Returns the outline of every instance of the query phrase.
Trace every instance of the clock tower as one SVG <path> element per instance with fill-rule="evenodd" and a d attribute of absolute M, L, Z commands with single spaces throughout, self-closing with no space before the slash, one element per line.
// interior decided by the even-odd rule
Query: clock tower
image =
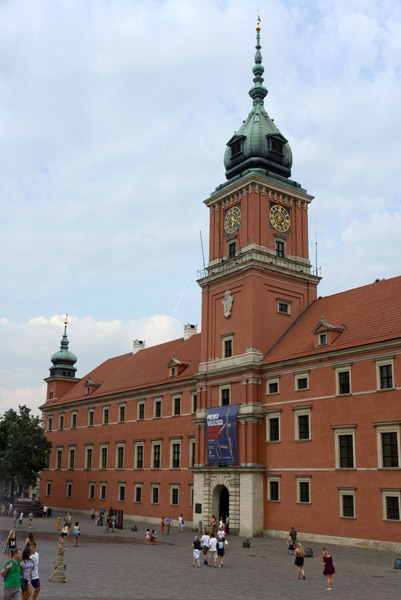
<path fill-rule="evenodd" d="M 198 282 L 202 290 L 202 321 L 201 356 L 198 375 L 198 407 L 196 421 L 198 455 L 194 472 L 195 500 L 197 508 L 202 507 L 202 521 L 207 522 L 214 515 L 229 514 L 231 531 L 246 535 L 259 535 L 263 527 L 263 477 L 265 461 L 263 439 L 265 389 L 262 365 L 264 357 L 290 326 L 316 298 L 319 278 L 312 270 L 308 255 L 308 206 L 313 199 L 300 184 L 291 179 L 292 154 L 288 141 L 269 116 L 263 103 L 268 91 L 264 86 L 259 21 L 256 28 L 256 49 L 253 84 L 249 92 L 253 105 L 247 118 L 227 143 L 224 159 L 227 180 L 216 188 L 205 202 L 210 214 L 209 262 Z M 238 405 L 236 424 L 238 436 L 238 462 L 210 464 L 204 426 L 207 414 L 229 405 Z"/>

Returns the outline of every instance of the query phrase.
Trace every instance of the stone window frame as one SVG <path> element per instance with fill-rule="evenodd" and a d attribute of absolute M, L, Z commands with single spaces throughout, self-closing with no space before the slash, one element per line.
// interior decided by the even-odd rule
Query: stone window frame
<path fill-rule="evenodd" d="M 182 461 L 182 439 L 180 438 L 175 437 L 170 439 L 170 469 L 175 470 L 179 470 L 181 469 Z M 180 448 L 179 453 L 179 466 L 173 466 L 174 462 L 174 445 L 179 445 Z"/>
<path fill-rule="evenodd" d="M 221 336 L 222 346 L 222 357 L 223 359 L 228 358 L 230 358 L 234 356 L 234 350 L 233 345 L 234 335 L 235 334 L 231 333 L 230 334 L 226 334 Z M 225 345 L 229 343 L 229 347 Z"/>
<path fill-rule="evenodd" d="M 143 484 L 138 482 L 134 484 L 134 503 L 141 504 L 143 501 Z M 137 499 L 137 490 L 140 490 L 140 500 Z"/>
<path fill-rule="evenodd" d="M 391 522 L 394 523 L 401 522 L 401 488 L 380 488 L 381 493 L 382 493 L 383 521 Z M 394 497 L 398 499 L 398 507 L 399 519 L 392 519 L 388 518 L 387 513 L 387 497 Z"/>
<path fill-rule="evenodd" d="M 126 420 L 126 403 L 119 403 L 118 406 L 118 423 L 124 423 Z M 123 415 L 121 414 L 123 411 Z"/>
<path fill-rule="evenodd" d="M 160 438 L 156 440 L 152 440 L 151 445 L 151 469 L 154 470 L 161 470 L 162 466 L 162 439 Z M 156 445 L 160 447 L 159 460 L 159 466 L 155 466 L 155 449 Z"/>
<path fill-rule="evenodd" d="M 71 421 L 70 428 L 72 429 L 76 429 L 77 425 L 77 411 L 72 411 L 71 414 Z"/>
<path fill-rule="evenodd" d="M 118 494 L 117 498 L 118 502 L 126 502 L 126 482 L 118 482 Z"/>
<path fill-rule="evenodd" d="M 191 393 L 191 412 L 192 414 L 196 414 L 196 411 L 198 407 L 198 391 L 197 393 L 196 391 Z"/>
<path fill-rule="evenodd" d="M 351 369 L 351 365 L 342 365 L 344 366 L 339 366 L 335 368 L 335 375 L 336 391 L 336 395 L 338 396 L 342 396 L 351 395 L 352 393 L 352 386 Z M 342 393 L 340 389 L 340 374 L 342 373 L 346 373 L 346 371 L 349 375 L 349 390 L 348 392 L 344 392 Z"/>
<path fill-rule="evenodd" d="M 356 454 L 355 433 L 357 425 L 353 424 L 345 425 L 336 425 L 332 426 L 334 431 L 335 439 L 335 468 L 342 471 L 352 470 L 356 470 Z M 353 454 L 353 467 L 341 467 L 341 457 L 340 436 L 350 435 L 352 436 Z"/>
<path fill-rule="evenodd" d="M 377 391 L 381 391 L 394 390 L 395 388 L 394 365 L 394 357 L 392 356 L 390 357 L 377 359 L 375 362 L 376 364 L 376 379 Z M 381 381 L 382 383 L 381 374 L 381 368 L 387 366 L 391 366 L 392 380 L 392 387 L 381 387 Z"/>
<path fill-rule="evenodd" d="M 266 381 L 266 395 L 278 395 L 280 392 L 279 379 L 281 378 L 274 376 L 276 377 L 268 378 Z M 270 391 L 270 385 L 272 384 L 276 384 L 277 386 L 277 391 Z"/>
<path fill-rule="evenodd" d="M 64 412 L 63 412 L 59 414 L 58 423 L 58 430 L 62 431 L 64 430 L 64 426 L 65 416 Z"/>
<path fill-rule="evenodd" d="M 45 496 L 49 497 L 50 495 L 51 497 L 52 487 L 52 480 L 46 480 Z"/>
<path fill-rule="evenodd" d="M 105 501 L 107 500 L 107 482 L 102 481 L 100 482 L 99 483 L 99 500 L 104 502 Z M 104 493 L 103 495 L 103 491 L 104 489 Z"/>
<path fill-rule="evenodd" d="M 195 436 L 190 435 L 189 437 L 188 435 L 189 447 L 189 467 L 191 468 L 195 466 L 196 456 L 196 440 Z"/>
<path fill-rule="evenodd" d="M 339 517 L 344 519 L 348 519 L 355 520 L 356 518 L 356 487 L 338 487 L 339 497 Z M 353 516 L 345 515 L 344 512 L 344 496 L 349 496 L 353 497 Z"/>
<path fill-rule="evenodd" d="M 94 425 L 95 409 L 93 408 L 89 408 L 88 411 L 88 427 L 93 427 Z"/>
<path fill-rule="evenodd" d="M 88 470 L 92 470 L 93 466 L 94 450 L 94 445 L 92 444 L 87 444 L 85 447 L 85 469 Z M 88 466 L 89 460 L 88 462 L 89 451 L 91 451 L 91 456 L 90 465 Z"/>
<path fill-rule="evenodd" d="M 318 346 L 326 346 L 328 345 L 328 341 L 327 332 L 323 332 L 318 334 Z"/>
<path fill-rule="evenodd" d="M 117 441 L 119 442 L 115 442 L 115 469 L 118 470 L 124 470 L 125 466 L 125 452 L 126 442 L 124 441 Z M 120 463 L 120 459 L 122 455 L 121 466 Z"/>
<path fill-rule="evenodd" d="M 160 483 L 151 483 L 151 501 L 150 503 L 154 505 L 159 505 L 160 503 Z M 157 501 L 155 501 L 155 494 L 157 490 Z"/>
<path fill-rule="evenodd" d="M 109 454 L 109 446 L 108 442 L 106 443 L 101 443 L 99 446 L 99 470 L 107 470 L 108 468 Z M 106 466 L 103 466 L 103 452 L 104 448 L 106 451 Z"/>
<path fill-rule="evenodd" d="M 180 484 L 178 483 L 171 483 L 170 486 L 170 506 L 180 506 Z M 174 492 L 178 493 L 177 494 L 177 502 L 173 502 Z"/>
<path fill-rule="evenodd" d="M 268 475 L 267 478 L 267 501 L 270 502 L 277 503 L 281 502 L 281 485 L 280 487 L 281 476 L 279 475 Z M 271 489 L 270 484 L 273 483 L 278 483 L 278 499 L 272 499 L 271 494 Z"/>
<path fill-rule="evenodd" d="M 63 448 L 61 447 L 56 447 L 55 460 L 55 470 L 62 470 L 63 450 Z"/>
<path fill-rule="evenodd" d="M 68 451 L 68 470 L 74 470 L 75 468 L 76 454 L 76 446 L 77 445 L 73 444 L 69 446 Z"/>
<path fill-rule="evenodd" d="M 142 421 L 145 420 L 145 404 L 147 402 L 143 399 L 142 399 L 138 401 L 137 406 L 137 419 L 138 421 Z"/>
<path fill-rule="evenodd" d="M 231 405 L 231 398 L 232 400 L 231 393 L 231 386 L 230 384 L 227 384 L 219 386 L 219 406 L 227 406 Z M 223 404 L 223 396 L 225 391 L 228 391 L 228 396 L 229 400 L 228 404 Z"/>
<path fill-rule="evenodd" d="M 296 475 L 297 489 L 297 504 L 309 505 L 312 504 L 311 491 L 311 475 Z M 301 484 L 305 484 L 303 483 L 308 483 L 308 492 L 309 498 L 308 502 L 301 501 Z"/>
<path fill-rule="evenodd" d="M 400 421 L 384 423 L 373 423 L 376 427 L 377 439 L 377 449 L 378 467 L 379 469 L 394 470 L 399 470 L 401 467 L 401 463 L 400 458 L 401 454 L 400 449 Z M 383 457 L 383 443 L 382 434 L 385 433 L 397 433 L 397 448 L 398 466 L 392 467 L 384 466 Z"/>
<path fill-rule="evenodd" d="M 153 418 L 162 418 L 162 407 L 163 405 L 162 400 L 162 396 L 159 396 L 154 398 L 154 407 Z M 157 411 L 157 407 L 160 407 L 160 415 L 157 415 L 158 409 Z"/>
<path fill-rule="evenodd" d="M 102 425 L 109 425 L 110 421 L 110 407 L 111 406 L 107 405 L 103 407 L 102 416 Z"/>
<path fill-rule="evenodd" d="M 88 484 L 88 499 L 91 500 L 95 500 L 96 494 L 96 482 L 94 481 L 89 481 Z M 91 491 L 93 491 L 93 493 L 91 496 Z"/>
<path fill-rule="evenodd" d="M 276 297 L 276 309 L 278 314 L 291 316 L 291 310 L 292 300 L 287 299 L 289 298 Z M 286 309 L 284 311 L 284 307 L 285 305 Z"/>
<path fill-rule="evenodd" d="M 310 389 L 309 380 L 309 371 L 305 371 L 294 374 L 294 391 L 296 392 L 300 392 L 307 391 Z M 299 381 L 304 380 L 306 379 L 306 387 L 299 387 Z"/>
<path fill-rule="evenodd" d="M 137 470 L 142 470 L 144 469 L 145 457 L 145 442 L 143 441 L 139 441 L 135 442 L 134 452 L 134 456 L 135 460 L 134 467 Z M 138 466 L 138 454 L 139 456 L 138 448 L 141 447 L 142 449 L 142 466 Z"/>
<path fill-rule="evenodd" d="M 67 480 L 66 483 L 66 498 L 72 498 L 72 491 L 73 481 L 71 480 Z"/>
<path fill-rule="evenodd" d="M 293 407 L 295 423 L 294 422 L 295 428 L 295 442 L 310 442 L 312 439 L 311 413 L 312 406 Z M 300 438 L 300 428 L 299 417 L 308 416 L 309 438 Z"/>
<path fill-rule="evenodd" d="M 50 432 L 53 430 L 53 414 L 49 414 L 47 418 L 47 431 Z"/>
<path fill-rule="evenodd" d="M 227 255 L 227 259 L 232 259 L 236 257 L 237 253 L 237 237 L 235 234 L 235 236 L 228 239 L 226 239 L 226 244 L 227 252 L 226 257 Z"/>
<path fill-rule="evenodd" d="M 182 406 L 182 395 L 180 394 L 173 394 L 172 397 L 172 416 L 181 416 L 182 414 L 181 410 Z M 177 410 L 177 406 L 178 408 L 178 413 Z"/>
<path fill-rule="evenodd" d="M 266 411 L 266 442 L 273 443 L 277 443 L 281 442 L 281 415 L 282 409 L 277 409 L 273 410 Z M 278 424 L 278 434 L 279 436 L 277 440 L 271 439 L 271 425 L 270 421 L 273 419 L 278 419 L 279 423 Z"/>

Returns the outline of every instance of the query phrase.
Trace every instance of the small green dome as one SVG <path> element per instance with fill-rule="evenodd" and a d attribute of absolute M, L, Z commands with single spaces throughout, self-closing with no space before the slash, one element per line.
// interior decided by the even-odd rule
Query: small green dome
<path fill-rule="evenodd" d="M 77 361 L 77 356 L 68 350 L 69 346 L 69 341 L 67 335 L 67 321 L 65 321 L 64 333 L 61 340 L 60 350 L 51 356 L 51 361 L 54 367 L 50 367 L 50 376 L 75 377 L 76 368 L 74 366 Z"/>
<path fill-rule="evenodd" d="M 255 61 L 253 72 L 255 76 L 253 80 L 254 84 L 249 93 L 253 101 L 253 106 L 251 111 L 241 127 L 228 142 L 224 158 L 227 180 L 250 169 L 262 170 L 267 173 L 273 173 L 287 178 L 291 177 L 292 153 L 287 140 L 281 133 L 267 113 L 264 107 L 264 99 L 268 92 L 263 85 L 263 76 L 264 68 L 262 64 L 262 59 L 260 41 L 260 27 L 258 23 L 257 30 L 257 39 Z"/>

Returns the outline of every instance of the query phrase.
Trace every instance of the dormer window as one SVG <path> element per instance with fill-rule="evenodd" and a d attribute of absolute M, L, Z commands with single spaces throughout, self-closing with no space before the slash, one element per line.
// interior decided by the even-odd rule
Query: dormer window
<path fill-rule="evenodd" d="M 170 370 L 170 376 L 173 377 L 176 375 L 176 367 L 171 367 Z"/>
<path fill-rule="evenodd" d="M 319 345 L 326 345 L 327 343 L 327 334 L 325 333 L 321 333 L 323 334 L 319 334 Z"/>
<path fill-rule="evenodd" d="M 284 146 L 283 142 L 275 138 L 271 138 L 270 143 L 270 150 L 277 153 L 281 155 L 283 155 L 283 150 Z"/>
<path fill-rule="evenodd" d="M 231 158 L 241 153 L 242 151 L 242 141 L 243 140 L 239 139 L 237 140 L 231 144 Z"/>

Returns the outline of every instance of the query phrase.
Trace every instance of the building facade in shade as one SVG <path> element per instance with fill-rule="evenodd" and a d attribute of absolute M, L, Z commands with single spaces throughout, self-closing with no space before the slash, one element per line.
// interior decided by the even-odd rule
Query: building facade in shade
<path fill-rule="evenodd" d="M 401 277 L 317 299 L 318 278 L 308 258 L 308 206 L 313 199 L 300 184 L 291 179 L 292 155 L 289 143 L 266 112 L 259 24 L 251 94 L 251 113 L 227 144 L 224 160 L 227 179 L 204 201 L 210 212 L 209 263 L 198 279 L 202 294 L 202 330 L 187 324 L 183 338 L 148 348 L 137 340 L 131 353 L 109 359 L 81 379 L 76 378 L 76 357 L 69 352 L 66 327 L 59 351 L 52 358 L 46 401 L 42 408 L 47 434 L 54 444 L 48 469 L 41 474 L 41 498 L 54 507 L 85 511 L 104 505 L 123 509 L 125 515 L 155 524 L 162 517 L 183 515 L 185 522 L 209 524 L 212 516 L 229 516 L 231 532 L 242 535 L 287 534 L 290 524 L 305 535 L 354 542 L 356 538 L 393 546 L 400 541 L 400 467 L 401 377 Z"/>

